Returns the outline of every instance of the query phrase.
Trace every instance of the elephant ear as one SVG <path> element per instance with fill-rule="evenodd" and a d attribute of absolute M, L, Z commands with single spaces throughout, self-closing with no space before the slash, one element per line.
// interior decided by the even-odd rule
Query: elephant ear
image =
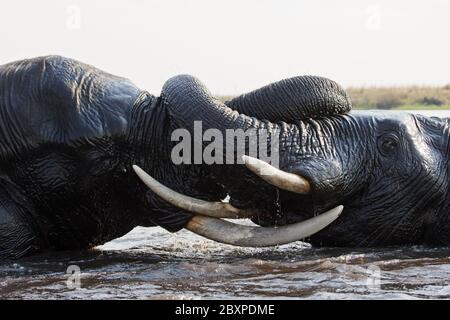
<path fill-rule="evenodd" d="M 225 103 L 228 107 L 246 115 L 275 122 L 282 121 L 290 123 L 310 118 L 319 118 L 348 113 L 351 109 L 351 102 L 349 97 L 343 88 L 335 82 L 326 78 L 314 76 L 298 76 L 291 78 L 282 80 L 268 85 L 261 88 L 237 97 Z"/>

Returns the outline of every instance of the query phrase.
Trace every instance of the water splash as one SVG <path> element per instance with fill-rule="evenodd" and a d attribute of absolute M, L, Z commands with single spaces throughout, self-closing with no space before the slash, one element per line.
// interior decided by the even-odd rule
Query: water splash
<path fill-rule="evenodd" d="M 273 248 L 238 248 L 209 241 L 187 231 L 171 234 L 159 228 L 138 228 L 127 235 L 90 251 L 56 253 L 24 259 L 19 262 L 0 264 L 0 298 L 64 299 L 210 299 L 250 298 L 327 299 L 356 299 L 383 298 L 395 299 L 410 298 L 450 298 L 450 249 L 417 247 L 403 248 L 359 249 L 312 248 L 307 244 L 298 242 Z M 81 272 L 81 289 L 69 289 L 66 284 L 67 277 L 66 270 L 69 265 L 79 265 Z M 373 275 L 368 271 L 379 267 L 379 288 L 368 286 L 368 279 Z"/>

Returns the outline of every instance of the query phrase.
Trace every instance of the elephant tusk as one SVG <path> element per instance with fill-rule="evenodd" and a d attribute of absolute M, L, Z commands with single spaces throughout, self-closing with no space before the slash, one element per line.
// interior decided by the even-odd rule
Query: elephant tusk
<path fill-rule="evenodd" d="M 242 159 L 247 168 L 258 176 L 265 181 L 281 189 L 301 194 L 305 194 L 309 193 L 311 188 L 309 182 L 304 178 L 298 175 L 291 173 L 286 172 L 279 169 L 259 159 L 243 155 Z"/>
<path fill-rule="evenodd" d="M 231 204 L 223 202 L 210 202 L 183 195 L 163 185 L 149 175 L 139 167 L 133 164 L 133 169 L 140 179 L 155 193 L 160 197 L 169 203 L 179 208 L 187 211 L 205 216 L 217 218 L 247 218 L 253 216 L 253 212 L 250 210 L 243 210 L 233 207 Z"/>
<path fill-rule="evenodd" d="M 199 235 L 215 241 L 236 246 L 251 247 L 263 247 L 280 245 L 304 239 L 318 232 L 327 226 L 336 219 L 341 213 L 344 207 L 340 205 L 320 215 L 302 222 L 276 228 L 276 227 L 267 228 L 261 227 L 254 227 L 235 224 L 224 220 L 200 216 L 194 216 L 188 223 L 185 228 Z"/>
<path fill-rule="evenodd" d="M 191 218 L 185 228 L 197 234 L 212 240 L 231 245 L 251 247 L 263 247 L 280 245 L 300 240 L 310 236 L 320 231 L 334 221 L 342 212 L 344 206 L 338 206 L 320 215 L 304 221 L 286 226 L 269 228 L 259 227 L 252 227 L 236 224 L 219 219 L 222 218 L 247 218 L 254 215 L 252 211 L 248 210 L 241 210 L 232 206 L 228 203 L 220 202 L 210 202 L 194 198 L 178 193 L 163 185 L 149 175 L 138 166 L 133 165 L 134 170 L 138 176 L 150 189 L 167 202 L 177 207 L 187 211 L 200 214 Z"/>

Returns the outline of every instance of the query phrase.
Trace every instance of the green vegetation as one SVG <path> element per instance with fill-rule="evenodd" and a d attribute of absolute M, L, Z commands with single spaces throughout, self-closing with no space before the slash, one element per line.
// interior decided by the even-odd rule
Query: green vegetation
<path fill-rule="evenodd" d="M 450 110 L 450 105 L 423 105 L 418 104 L 414 105 L 403 105 L 398 107 L 392 110 Z"/>
<path fill-rule="evenodd" d="M 352 100 L 353 109 L 382 109 L 386 110 L 390 109 L 395 110 L 450 110 L 450 84 L 441 87 L 419 86 L 395 87 L 350 87 L 346 89 Z M 220 100 L 225 101 L 231 99 L 231 96 L 221 96 Z"/>

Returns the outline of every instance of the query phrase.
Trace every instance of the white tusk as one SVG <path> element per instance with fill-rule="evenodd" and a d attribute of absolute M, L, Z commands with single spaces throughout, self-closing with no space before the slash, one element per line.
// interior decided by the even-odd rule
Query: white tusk
<path fill-rule="evenodd" d="M 257 175 L 265 181 L 281 189 L 293 192 L 302 194 L 306 194 L 310 192 L 310 183 L 304 178 L 298 175 L 291 173 L 286 172 L 279 169 L 259 159 L 243 155 L 242 159 L 247 168 Z"/>
<path fill-rule="evenodd" d="M 336 219 L 341 213 L 343 209 L 342 204 L 320 215 L 302 222 L 297 223 L 276 228 L 276 227 L 269 228 L 245 226 L 218 219 L 199 216 L 194 216 L 188 223 L 185 228 L 197 234 L 212 240 L 223 243 L 232 245 L 248 247 L 263 247 L 280 245 L 304 239 L 318 232 L 327 226 Z"/>
<path fill-rule="evenodd" d="M 140 179 L 157 195 L 169 203 L 177 207 L 190 212 L 216 218 L 247 218 L 252 216 L 254 214 L 249 210 L 241 210 L 232 206 L 231 204 L 224 202 L 210 202 L 198 199 L 181 194 L 163 185 L 149 175 L 139 167 L 133 164 L 133 169 Z"/>

